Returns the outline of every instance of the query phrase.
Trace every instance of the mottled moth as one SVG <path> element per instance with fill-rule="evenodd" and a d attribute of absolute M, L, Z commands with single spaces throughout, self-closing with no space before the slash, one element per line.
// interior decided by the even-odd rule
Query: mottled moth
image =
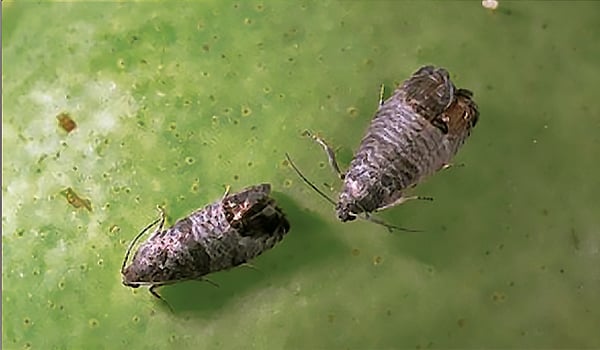
<path fill-rule="evenodd" d="M 162 299 L 155 291 L 157 287 L 188 280 L 201 280 L 205 275 L 237 266 L 245 263 L 271 248 L 289 232 L 290 225 L 284 214 L 270 195 L 271 188 L 270 184 L 261 184 L 246 188 L 238 193 L 227 194 L 220 200 L 206 206 L 177 221 L 172 227 L 164 229 L 165 215 L 161 210 L 161 217 L 141 231 L 130 244 L 125 255 L 121 270 L 123 284 L 128 287 L 137 288 L 141 286 L 149 286 L 149 291 L 155 296 Z M 131 252 L 136 242 L 143 234 L 154 226 L 158 226 L 147 240 L 139 246 L 130 264 L 126 266 Z"/>
<path fill-rule="evenodd" d="M 343 181 L 343 187 L 335 204 L 337 217 L 343 222 L 354 220 L 361 214 L 370 220 L 381 223 L 370 216 L 371 213 L 395 206 L 411 199 L 428 199 L 428 197 L 405 196 L 405 191 L 421 182 L 432 174 L 449 165 L 451 160 L 470 134 L 479 117 L 478 107 L 472 98 L 472 92 L 465 89 L 457 89 L 451 81 L 446 69 L 424 66 L 401 84 L 387 100 L 383 101 L 383 88 L 380 98 L 380 104 L 354 156 L 346 173 L 341 172 L 335 158 L 335 153 L 324 140 L 315 135 L 308 134 L 325 149 L 330 163 Z M 287 156 L 289 161 L 302 178 L 322 195 L 325 195 L 313 185 L 308 182 Z M 390 225 L 384 224 L 390 228 L 397 228 Z"/>

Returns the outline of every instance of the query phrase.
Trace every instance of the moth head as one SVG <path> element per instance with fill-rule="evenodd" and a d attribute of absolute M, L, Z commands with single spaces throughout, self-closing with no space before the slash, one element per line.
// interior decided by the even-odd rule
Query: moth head
<path fill-rule="evenodd" d="M 122 271 L 122 282 L 124 286 L 133 288 L 137 288 L 140 286 L 139 279 L 139 275 L 134 266 L 130 265 Z"/>
<path fill-rule="evenodd" d="M 347 203 L 340 201 L 336 206 L 336 213 L 339 220 L 343 222 L 352 221 L 356 219 L 357 218 L 357 214 L 351 210 L 349 203 Z"/>

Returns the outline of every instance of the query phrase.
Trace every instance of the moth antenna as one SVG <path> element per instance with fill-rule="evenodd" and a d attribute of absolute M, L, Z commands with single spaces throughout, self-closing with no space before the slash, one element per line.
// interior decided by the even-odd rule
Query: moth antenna
<path fill-rule="evenodd" d="M 161 285 L 156 285 L 154 284 L 150 286 L 149 291 L 152 295 L 160 300 L 164 303 L 165 303 L 172 313 L 174 313 L 174 310 L 170 304 L 155 291 L 156 288 L 160 286 Z"/>
<path fill-rule="evenodd" d="M 330 203 L 334 206 L 336 206 L 336 202 L 334 201 L 317 187 L 309 180 L 308 180 L 296 166 L 287 152 L 285 154 L 287 159 L 291 166 L 302 180 L 320 195 Z"/>
<path fill-rule="evenodd" d="M 165 220 L 164 213 L 161 209 L 161 217 L 160 217 L 147 226 L 141 231 L 136 236 L 131 242 L 129 245 L 124 258 L 121 270 L 122 274 L 123 273 L 130 254 L 132 249 L 135 244 L 143 234 L 144 234 L 151 228 L 156 225 L 159 221 L 164 221 Z"/>

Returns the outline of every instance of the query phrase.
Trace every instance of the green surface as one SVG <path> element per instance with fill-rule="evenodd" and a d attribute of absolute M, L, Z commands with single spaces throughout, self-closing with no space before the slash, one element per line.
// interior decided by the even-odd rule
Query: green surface
<path fill-rule="evenodd" d="M 480 2 L 246 2 L 213 1 L 165 6 L 158 3 L 2 3 L 3 94 L 2 235 L 3 248 L 2 339 L 4 349 L 297 348 L 523 348 L 600 347 L 600 313 L 599 156 L 600 143 L 599 70 L 600 4 L 595 2 L 502 2 L 495 13 L 483 8 Z M 455 161 L 467 165 L 442 172 L 415 189 L 416 194 L 435 196 L 435 202 L 411 202 L 381 215 L 393 224 L 425 230 L 421 233 L 388 233 L 384 228 L 366 222 L 338 223 L 331 207 L 301 182 L 283 161 L 286 150 L 313 181 L 340 188 L 319 147 L 300 135 L 307 128 L 320 133 L 336 146 L 342 163 L 347 165 L 376 107 L 380 83 L 386 84 L 387 91 L 425 63 L 447 67 L 458 86 L 473 89 L 482 114 L 478 125 Z M 219 288 L 198 281 L 162 288 L 161 293 L 176 308 L 174 314 L 145 291 L 122 287 L 119 267 L 128 241 L 156 216 L 155 205 L 165 204 L 171 222 L 220 197 L 228 184 L 235 190 L 260 182 L 271 182 L 292 224 L 292 231 L 282 243 L 253 262 L 257 269 L 241 268 L 211 276 Z M 61 192 L 70 186 L 83 199 L 91 200 L 92 211 L 71 206 Z M 56 115 L 67 111 L 78 125 L 69 135 L 58 126 Z"/>

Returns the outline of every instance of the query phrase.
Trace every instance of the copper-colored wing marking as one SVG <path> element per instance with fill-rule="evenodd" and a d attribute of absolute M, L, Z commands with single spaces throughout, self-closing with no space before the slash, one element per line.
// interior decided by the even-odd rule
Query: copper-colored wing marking
<path fill-rule="evenodd" d="M 454 97 L 454 86 L 450 80 L 448 72 L 442 68 L 435 68 L 431 66 L 425 66 L 414 73 L 412 77 L 405 81 L 401 89 L 403 92 L 405 102 L 417 113 L 434 124 L 437 117 L 447 109 L 453 101 Z"/>
<path fill-rule="evenodd" d="M 474 101 L 471 99 L 472 94 L 469 90 L 463 89 L 458 89 L 455 96 L 455 100 L 452 104 L 438 119 L 442 121 L 448 128 L 448 133 L 452 135 L 461 135 L 465 132 L 467 132 L 475 126 L 478 120 L 479 115 L 478 108 Z"/>

